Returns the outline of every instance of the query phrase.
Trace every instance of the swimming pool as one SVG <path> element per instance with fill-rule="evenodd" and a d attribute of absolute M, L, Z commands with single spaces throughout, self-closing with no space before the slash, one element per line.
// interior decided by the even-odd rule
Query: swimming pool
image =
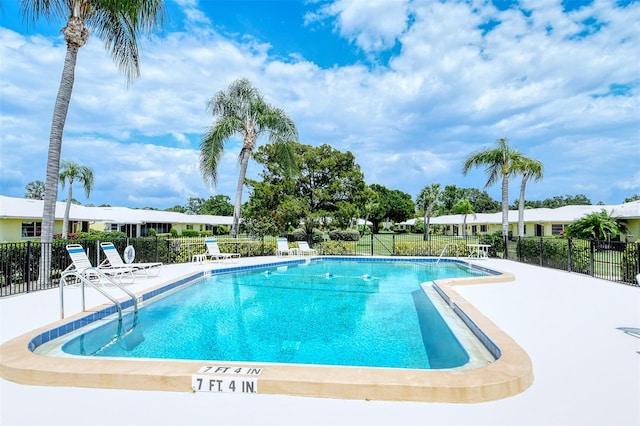
<path fill-rule="evenodd" d="M 460 341 L 462 336 L 469 342 L 469 334 L 457 336 L 443 318 L 427 293 L 421 287 L 421 283 L 444 277 L 451 278 L 480 276 L 488 274 L 461 263 L 405 262 L 391 261 L 380 262 L 318 259 L 309 262 L 214 275 L 199 281 L 141 308 L 137 317 L 128 314 L 122 325 L 115 319 L 102 326 L 81 334 L 62 344 L 61 349 L 65 354 L 108 357 L 182 359 L 245 362 L 269 362 L 376 367 L 434 369 L 461 367 L 469 362 L 471 356 Z M 492 361 L 487 353 L 485 362 Z"/>
<path fill-rule="evenodd" d="M 107 320 L 116 312 L 112 304 L 106 304 L 49 325 L 4 343 L 1 348 L 0 377 L 24 384 L 40 384 L 64 386 L 181 391 L 221 391 L 220 383 L 226 383 L 234 393 L 278 394 L 321 397 L 416 401 L 478 402 L 499 399 L 522 392 L 531 385 L 533 378 L 531 362 L 526 353 L 509 337 L 455 292 L 454 285 L 465 284 L 509 282 L 514 276 L 455 260 L 465 268 L 484 271 L 489 275 L 450 279 L 441 278 L 421 286 L 434 299 L 454 310 L 443 315 L 463 322 L 495 356 L 493 362 L 475 365 L 471 362 L 459 368 L 432 370 L 428 369 L 299 364 L 273 362 L 128 358 L 65 355 L 59 356 L 42 355 L 34 352 L 54 343 L 60 336 L 66 342 Z M 289 267 L 306 262 L 300 259 L 286 260 L 263 259 L 241 259 L 237 265 L 213 264 L 209 266 L 177 265 L 165 267 L 160 278 L 148 280 L 157 283 L 138 293 L 138 302 L 143 305 L 160 295 L 166 295 L 211 274 L 270 268 Z M 364 258 L 369 262 L 404 261 L 397 258 L 375 258 Z M 416 262 L 434 263 L 435 259 L 411 259 Z M 288 349 L 295 349 L 297 341 L 289 340 Z M 122 299 L 122 304 L 125 308 L 132 303 Z M 342 259 L 328 258 L 327 264 Z"/>

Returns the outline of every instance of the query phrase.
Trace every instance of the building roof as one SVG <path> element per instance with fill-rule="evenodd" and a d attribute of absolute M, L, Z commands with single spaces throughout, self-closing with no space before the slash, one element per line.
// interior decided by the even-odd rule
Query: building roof
<path fill-rule="evenodd" d="M 530 223 L 571 223 L 585 216 L 585 215 L 604 210 L 612 217 L 623 219 L 629 219 L 640 218 L 640 201 L 635 201 L 618 205 L 577 205 L 565 206 L 553 209 L 549 208 L 524 209 L 524 221 Z M 470 225 L 477 224 L 502 224 L 502 212 L 496 213 L 480 213 L 467 215 L 466 223 Z M 436 225 L 453 224 L 459 224 L 464 222 L 464 215 L 456 214 L 431 217 L 430 224 Z M 510 210 L 508 215 L 509 223 L 518 223 L 518 210 Z M 415 225 L 417 219 L 411 219 L 398 224 L 411 225 Z"/>
<path fill-rule="evenodd" d="M 92 207 L 72 204 L 70 208 L 69 221 L 86 221 L 125 224 L 161 223 L 186 224 L 232 225 L 233 217 L 229 216 L 205 215 L 192 215 L 176 212 L 126 208 L 128 207 Z M 35 220 L 42 219 L 43 215 L 44 201 L 30 199 L 10 197 L 0 195 L 0 219 L 31 219 Z M 56 202 L 55 220 L 63 220 L 66 207 L 66 202 Z"/>

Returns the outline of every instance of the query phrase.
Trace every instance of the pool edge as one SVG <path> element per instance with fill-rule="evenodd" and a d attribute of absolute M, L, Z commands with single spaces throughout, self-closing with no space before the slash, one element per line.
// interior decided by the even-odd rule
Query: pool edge
<path fill-rule="evenodd" d="M 445 370 L 439 371 L 354 367 L 344 367 L 220 362 L 215 365 L 239 365 L 264 369 L 258 380 L 260 394 L 278 394 L 298 396 L 371 400 L 476 403 L 502 399 L 524 392 L 533 382 L 533 368 L 529 356 L 515 341 L 457 293 L 452 287 L 459 285 L 508 282 L 515 279 L 514 274 L 503 273 L 484 277 L 437 280 L 439 287 L 500 349 L 501 357 L 485 367 L 471 370 Z M 55 358 L 35 354 L 28 350 L 29 343 L 41 333 L 85 316 L 86 311 L 12 339 L 0 346 L 0 377 L 18 383 L 32 385 L 85 387 L 138 390 L 192 391 L 192 376 L 207 362 L 195 361 L 130 360 Z"/>

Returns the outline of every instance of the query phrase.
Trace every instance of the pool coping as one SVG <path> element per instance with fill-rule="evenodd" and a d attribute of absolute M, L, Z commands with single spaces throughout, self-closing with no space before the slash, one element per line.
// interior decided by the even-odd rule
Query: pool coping
<path fill-rule="evenodd" d="M 262 371 L 257 378 L 257 392 L 261 394 L 276 394 L 315 397 L 373 400 L 473 403 L 496 400 L 509 397 L 525 391 L 533 382 L 533 368 L 529 356 L 515 341 L 457 293 L 453 287 L 457 285 L 470 285 L 484 283 L 503 283 L 513 281 L 515 275 L 494 270 L 496 274 L 487 276 L 434 281 L 436 290 L 473 330 L 475 326 L 499 352 L 499 359 L 485 367 L 468 370 L 427 370 L 307 365 L 233 362 L 135 359 L 129 360 L 52 357 L 35 354 L 29 348 L 39 336 L 72 324 L 80 324 L 88 316 L 111 308 L 112 304 L 104 304 L 40 328 L 13 339 L 0 346 L 0 377 L 17 383 L 34 385 L 193 392 L 193 378 L 204 365 L 254 368 Z M 175 287 L 205 274 L 303 262 L 300 258 L 293 260 L 279 259 L 275 262 L 246 266 L 238 266 L 188 274 L 145 290 L 138 296 L 144 298 L 169 286 Z M 376 257 L 369 260 L 399 260 L 398 257 Z M 477 268 L 486 269 L 476 263 L 463 262 Z M 249 379 L 241 374 L 237 380 Z"/>

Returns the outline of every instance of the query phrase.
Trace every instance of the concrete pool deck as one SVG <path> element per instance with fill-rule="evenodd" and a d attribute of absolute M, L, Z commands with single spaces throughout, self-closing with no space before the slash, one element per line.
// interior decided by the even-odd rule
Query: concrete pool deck
<path fill-rule="evenodd" d="M 469 404 L 368 401 L 296 397 L 277 395 L 242 395 L 178 392 L 161 392 L 19 385 L 5 380 L 0 380 L 0 425 L 67 424 L 181 424 L 492 424 L 518 425 L 523 424 L 640 424 L 640 339 L 623 329 L 640 329 L 640 289 L 588 277 L 501 260 L 491 259 L 471 262 L 514 274 L 515 282 L 456 286 L 456 291 L 509 335 L 528 353 L 533 364 L 534 384 L 521 394 L 497 401 Z M 3 342 L 59 319 L 59 294 L 56 289 L 0 299 Z M 196 268 L 210 269 L 219 264 L 197 265 L 167 265 L 160 277 L 180 276 Z M 80 300 L 65 299 L 65 311 L 68 316 L 80 310 Z M 155 284 L 151 278 L 127 287 L 136 292 Z M 266 261 L 256 258 L 241 260 L 238 265 Z M 102 303 L 102 298 L 92 303 L 90 297 L 87 306 Z"/>

